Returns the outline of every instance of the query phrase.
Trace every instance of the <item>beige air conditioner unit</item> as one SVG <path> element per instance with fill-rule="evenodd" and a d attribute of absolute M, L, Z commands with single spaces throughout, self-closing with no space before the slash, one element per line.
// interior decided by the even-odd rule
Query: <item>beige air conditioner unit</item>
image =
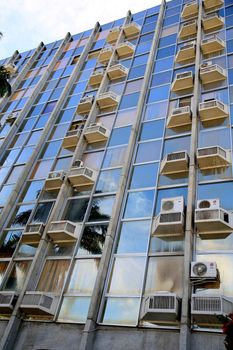
<path fill-rule="evenodd" d="M 213 328 L 215 326 L 222 326 L 222 322 L 217 318 L 220 316 L 226 316 L 233 312 L 233 298 L 229 298 L 224 296 L 201 294 L 192 294 L 191 305 L 191 314 L 193 323 L 194 323 L 200 326 L 209 327 Z"/>
<path fill-rule="evenodd" d="M 59 190 L 61 187 L 63 183 L 66 173 L 62 170 L 60 171 L 53 171 L 49 173 L 47 178 L 45 182 L 45 190 L 48 191 Z"/>
<path fill-rule="evenodd" d="M 195 211 L 195 223 L 197 232 L 202 239 L 223 239 L 227 237 L 233 230 L 233 213 L 221 208 L 219 199 L 205 199 L 197 201 L 197 207 Z"/>
<path fill-rule="evenodd" d="M 163 292 L 159 292 L 151 296 L 150 296 L 145 299 L 142 320 L 147 322 L 161 324 L 173 324 L 178 322 L 180 315 L 180 311 L 181 301 L 179 297 L 175 293 Z"/>
<path fill-rule="evenodd" d="M 108 129 L 101 124 L 99 123 L 93 123 L 88 127 L 87 127 L 84 133 L 84 136 L 87 142 L 89 143 L 93 143 L 98 142 L 105 141 L 109 138 L 110 132 Z"/>
<path fill-rule="evenodd" d="M 228 166 L 231 164 L 231 160 L 230 151 L 226 150 L 219 146 L 211 146 L 209 147 L 201 148 L 197 149 L 197 159 L 198 165 L 201 170 L 206 170 L 210 169 L 223 168 Z"/>
<path fill-rule="evenodd" d="M 178 178 L 181 172 L 182 173 L 188 172 L 189 158 L 188 153 L 185 151 L 181 151 L 179 152 L 175 152 L 167 154 L 164 158 L 161 163 L 161 169 L 160 171 L 162 175 L 172 175 L 176 174 Z"/>
<path fill-rule="evenodd" d="M 161 204 L 161 209 L 159 215 L 155 218 L 154 222 L 154 226 L 152 235 L 166 240 L 173 239 L 183 236 L 184 232 L 184 197 L 175 197 L 173 198 L 166 198 L 162 199 Z"/>

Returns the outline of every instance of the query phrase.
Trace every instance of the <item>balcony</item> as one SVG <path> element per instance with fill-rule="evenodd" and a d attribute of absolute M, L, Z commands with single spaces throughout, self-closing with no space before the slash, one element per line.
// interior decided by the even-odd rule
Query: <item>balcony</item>
<path fill-rule="evenodd" d="M 9 291 L 0 291 L 0 314 L 8 315 L 11 314 L 16 303 L 18 297 L 17 293 Z"/>
<path fill-rule="evenodd" d="M 87 127 L 84 133 L 84 136 L 87 141 L 89 144 L 97 142 L 105 141 L 109 138 L 110 132 L 109 130 L 102 125 L 98 123 L 94 123 Z"/>
<path fill-rule="evenodd" d="M 196 47 L 195 42 L 190 42 L 192 43 L 185 44 L 185 45 L 181 47 L 176 55 L 175 59 L 176 63 L 185 63 L 188 61 L 194 60 L 196 55 Z"/>
<path fill-rule="evenodd" d="M 215 83 L 216 82 L 225 80 L 227 76 L 226 71 L 226 70 L 216 64 L 210 64 L 206 63 L 208 64 L 202 64 L 200 68 L 200 78 L 203 84 Z"/>
<path fill-rule="evenodd" d="M 128 41 L 120 43 L 116 48 L 116 51 L 119 58 L 124 58 L 129 57 L 133 55 L 135 50 L 135 45 L 134 45 Z"/>
<path fill-rule="evenodd" d="M 230 155 L 229 151 L 227 151 L 222 148 L 218 146 L 212 146 L 214 147 L 209 147 L 201 148 L 197 149 L 197 159 L 198 165 L 201 170 L 206 170 L 220 168 L 229 166 L 231 164 Z"/>
<path fill-rule="evenodd" d="M 68 178 L 73 187 L 80 187 L 89 185 L 93 185 L 95 182 L 97 177 L 97 173 L 96 171 L 86 167 L 82 166 L 80 167 L 72 167 L 68 175 Z"/>
<path fill-rule="evenodd" d="M 193 17 L 198 15 L 198 1 L 192 1 L 192 2 L 185 4 L 182 11 L 181 16 L 184 19 L 189 19 Z"/>
<path fill-rule="evenodd" d="M 91 85 L 99 85 L 101 82 L 103 78 L 104 74 L 104 68 L 100 68 L 96 70 L 92 73 L 92 74 L 90 78 L 89 83 Z"/>
<path fill-rule="evenodd" d="M 213 99 L 214 100 L 205 101 L 200 103 L 199 106 L 199 112 L 200 118 L 202 122 L 209 122 L 216 121 L 220 119 L 225 118 L 229 115 L 228 106 L 223 103 L 217 100 Z"/>
<path fill-rule="evenodd" d="M 128 74 L 129 69 L 124 66 L 121 64 L 114 64 L 108 69 L 107 73 L 108 77 L 110 80 L 114 80 L 126 77 Z"/>
<path fill-rule="evenodd" d="M 167 126 L 167 128 L 175 128 L 184 126 L 192 124 L 191 123 L 191 111 L 190 106 L 184 106 L 186 107 L 174 108 L 171 113 L 168 117 Z"/>
<path fill-rule="evenodd" d="M 118 105 L 120 98 L 116 93 L 110 91 L 100 94 L 98 98 L 96 99 L 98 107 L 101 109 L 107 109 L 105 108 L 115 107 Z"/>
<path fill-rule="evenodd" d="M 60 190 L 61 187 L 63 183 L 65 177 L 65 173 L 62 169 L 62 171 L 54 171 L 49 173 L 47 178 L 45 182 L 45 190 L 47 191 Z"/>
<path fill-rule="evenodd" d="M 94 96 L 92 95 L 87 95 L 83 97 L 80 100 L 79 104 L 77 108 L 77 113 L 80 114 L 84 114 L 89 113 L 93 104 L 94 100 Z"/>
<path fill-rule="evenodd" d="M 201 41 L 201 48 L 203 55 L 206 55 L 221 51 L 225 49 L 225 42 L 217 36 L 215 35 L 213 35 Z"/>
<path fill-rule="evenodd" d="M 180 152 L 176 152 L 168 154 L 165 157 L 162 161 L 161 165 L 161 169 L 160 173 L 163 175 L 171 175 L 183 173 L 188 172 L 189 158 L 189 157 L 186 151 L 182 151 Z"/>
<path fill-rule="evenodd" d="M 221 208 L 207 208 L 203 209 L 195 209 L 195 223 L 197 232 L 201 239 L 224 239 L 228 236 L 233 232 L 233 225 L 232 214 Z"/>
<path fill-rule="evenodd" d="M 40 223 L 34 223 L 26 225 L 25 231 L 24 231 L 21 239 L 21 243 L 34 246 L 39 244 L 42 234 L 43 234 L 45 225 Z"/>
<path fill-rule="evenodd" d="M 68 149 L 76 147 L 81 135 L 83 129 L 83 125 L 79 123 L 75 122 L 73 122 L 70 129 L 66 134 L 65 138 L 63 140 L 62 147 L 66 149 Z"/>
<path fill-rule="evenodd" d="M 54 295 L 54 294 L 42 292 L 30 291 L 31 292 L 26 292 L 24 296 L 23 297 L 22 302 L 20 306 L 20 308 L 24 314 L 28 315 L 43 316 L 54 316 L 56 308 L 58 301 L 58 296 Z"/>
<path fill-rule="evenodd" d="M 217 9 L 221 8 L 224 4 L 224 0 L 204 0 L 204 7 L 205 11 L 217 10 Z"/>
<path fill-rule="evenodd" d="M 121 28 L 122 27 L 118 26 L 116 27 L 115 27 L 109 30 L 109 32 L 107 36 L 106 40 L 108 43 L 112 43 L 116 42 L 119 36 L 121 29 Z"/>
<path fill-rule="evenodd" d="M 176 74 L 175 80 L 174 80 L 172 84 L 171 89 L 174 92 L 176 92 L 184 90 L 193 88 L 194 84 L 193 83 L 193 75 L 191 71 L 187 71 L 189 72 L 184 72 Z"/>
<path fill-rule="evenodd" d="M 197 34 L 197 22 L 198 21 L 194 20 L 182 24 L 178 35 L 181 40 L 184 40 L 190 38 L 188 37 L 192 37 Z"/>
<path fill-rule="evenodd" d="M 223 26 L 224 25 L 224 21 L 223 17 L 220 16 L 216 13 L 210 13 L 212 14 L 205 15 L 202 20 L 202 23 L 204 31 L 207 32 L 220 30 Z"/>
<path fill-rule="evenodd" d="M 123 31 L 126 38 L 138 35 L 139 34 L 141 30 L 141 26 L 135 22 L 130 22 L 132 23 L 127 24 L 123 27 Z"/>
<path fill-rule="evenodd" d="M 154 226 L 152 235 L 156 237 L 160 238 L 164 240 L 171 240 L 181 238 L 184 234 L 184 213 L 182 212 L 175 212 L 171 213 L 161 213 L 155 218 L 154 222 Z"/>
<path fill-rule="evenodd" d="M 210 327 L 213 328 L 218 327 L 222 327 L 222 321 L 220 320 L 220 316 L 226 316 L 233 312 L 233 305 L 232 298 L 228 298 L 220 295 L 215 295 L 203 294 L 199 293 L 197 294 L 193 294 L 191 300 L 191 314 L 193 323 L 194 323 L 200 326 Z"/>
<path fill-rule="evenodd" d="M 110 46 L 108 46 L 104 48 L 100 51 L 100 53 L 98 57 L 98 61 L 101 63 L 107 63 L 110 59 L 113 53 L 113 48 Z"/>
<path fill-rule="evenodd" d="M 55 222 L 51 222 L 49 229 L 47 233 L 50 238 L 51 238 L 54 244 L 59 244 L 74 243 L 76 242 L 79 235 L 79 231 L 80 227 L 74 223 L 69 221 L 53 221 Z"/>

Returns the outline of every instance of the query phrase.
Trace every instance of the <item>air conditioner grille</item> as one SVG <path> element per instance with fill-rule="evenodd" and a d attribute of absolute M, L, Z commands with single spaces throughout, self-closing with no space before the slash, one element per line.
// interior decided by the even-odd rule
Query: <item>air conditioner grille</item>
<path fill-rule="evenodd" d="M 197 211 L 196 214 L 196 219 L 199 220 L 210 220 L 219 219 L 220 217 L 219 210 L 200 210 L 202 211 Z"/>
<path fill-rule="evenodd" d="M 169 211 L 167 210 L 172 210 L 174 207 L 174 201 L 169 200 L 164 202 L 163 202 L 162 206 L 162 210 Z"/>
<path fill-rule="evenodd" d="M 53 300 L 53 298 L 45 295 L 43 295 L 40 302 L 40 306 L 44 307 L 49 309 L 51 307 Z"/>
<path fill-rule="evenodd" d="M 150 297 L 149 304 L 149 309 L 174 309 L 175 307 L 175 300 L 174 296 L 152 296 L 154 297 Z"/>
<path fill-rule="evenodd" d="M 193 310 L 198 311 L 221 311 L 221 299 L 219 298 L 198 297 L 196 298 L 197 297 L 193 298 Z"/>
<path fill-rule="evenodd" d="M 185 152 L 179 152 L 175 153 L 172 153 L 167 155 L 167 160 L 170 161 L 182 159 L 185 159 Z"/>
<path fill-rule="evenodd" d="M 163 213 L 161 214 L 160 215 L 160 223 L 179 222 L 181 221 L 181 213 Z"/>
<path fill-rule="evenodd" d="M 199 208 L 202 209 L 206 208 L 210 208 L 211 204 L 209 201 L 205 200 L 201 201 L 199 204 Z"/>
<path fill-rule="evenodd" d="M 0 294 L 0 304 L 10 304 L 12 299 L 12 295 L 10 294 L 6 295 L 2 294 Z"/>
<path fill-rule="evenodd" d="M 198 263 L 193 266 L 193 270 L 194 274 L 201 277 L 202 276 L 206 274 L 207 272 L 207 268 L 206 264 L 202 263 Z"/>

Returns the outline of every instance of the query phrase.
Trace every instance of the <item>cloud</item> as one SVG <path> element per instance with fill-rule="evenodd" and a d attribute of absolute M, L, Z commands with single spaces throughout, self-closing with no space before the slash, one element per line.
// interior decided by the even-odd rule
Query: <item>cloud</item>
<path fill-rule="evenodd" d="M 138 12 L 144 9 L 152 7 L 160 3 L 160 0 L 145 0 L 143 3 L 139 0 L 134 1 L 130 0 L 119 0 L 115 2 L 104 0 L 95 1 L 91 0 L 82 1 L 66 0 L 67 1 L 57 0 L 2 0 L 1 6 L 0 19 L 1 26 L 0 29 L 4 35 L 0 43 L 0 58 L 11 56 L 16 49 L 22 52 L 37 47 L 40 42 L 48 43 L 60 39 L 64 37 L 68 31 L 75 34 L 94 27 L 95 23 L 98 21 L 102 24 L 107 23 L 116 19 L 124 17 L 129 9 L 134 13 Z"/>

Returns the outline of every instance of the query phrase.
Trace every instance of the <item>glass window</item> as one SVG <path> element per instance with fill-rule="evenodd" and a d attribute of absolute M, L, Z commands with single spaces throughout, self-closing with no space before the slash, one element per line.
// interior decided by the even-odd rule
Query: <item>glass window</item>
<path fill-rule="evenodd" d="M 221 183 L 216 183 L 203 185 L 199 185 L 198 188 L 198 199 L 204 199 L 219 198 L 221 207 L 227 210 L 233 210 L 233 205 L 231 196 L 229 194 L 233 193 L 233 182 L 219 182 Z"/>
<path fill-rule="evenodd" d="M 163 137 L 164 129 L 164 120 L 158 120 L 160 121 L 155 121 L 144 123 L 143 122 L 140 136 L 140 140 L 142 141 L 146 140 L 159 138 Z"/>
<path fill-rule="evenodd" d="M 20 176 L 24 168 L 24 165 L 20 166 L 15 166 L 12 170 L 8 178 L 6 183 L 8 184 L 15 183 L 16 183 Z"/>
<path fill-rule="evenodd" d="M 44 108 L 46 109 L 44 109 L 42 114 L 51 113 L 53 110 L 57 102 L 58 101 L 55 101 L 47 103 L 46 107 Z"/>
<path fill-rule="evenodd" d="M 64 283 L 66 277 L 70 262 L 69 260 L 47 260 L 45 263 L 43 270 L 38 283 L 36 290 L 39 291 L 49 292 L 60 293 Z"/>
<path fill-rule="evenodd" d="M 25 279 L 31 262 L 27 261 L 22 261 L 14 264 L 13 268 L 3 288 L 3 290 L 12 291 L 21 291 L 24 284 Z"/>
<path fill-rule="evenodd" d="M 102 171 L 100 174 L 100 176 L 97 184 L 96 191 L 97 193 L 106 192 L 113 192 L 117 191 L 118 187 L 119 179 L 120 179 L 121 169 L 116 169 L 114 170 L 110 170 Z"/>
<path fill-rule="evenodd" d="M 8 258 L 12 256 L 14 252 L 20 238 L 22 234 L 22 231 L 20 230 L 18 231 L 8 231 L 4 240 L 0 248 L 0 258 Z"/>
<path fill-rule="evenodd" d="M 167 84 L 171 82 L 172 76 L 172 70 L 170 70 L 165 72 L 164 72 L 153 75 L 152 81 L 151 82 L 151 86 L 157 86 Z"/>
<path fill-rule="evenodd" d="M 24 202 L 28 202 L 36 200 L 39 196 L 44 184 L 44 181 L 32 181 L 34 182 L 30 182 L 27 184 L 27 188 L 22 197 L 22 201 Z"/>
<path fill-rule="evenodd" d="M 146 67 L 146 65 L 141 65 L 139 66 L 138 66 L 131 68 L 129 73 L 128 80 L 135 79 L 141 77 L 143 77 L 145 73 Z"/>
<path fill-rule="evenodd" d="M 84 154 L 83 158 L 82 158 L 84 162 L 85 166 L 90 167 L 92 169 L 99 170 L 101 166 L 103 156 L 104 152 L 102 151 L 98 151 L 100 152 L 93 152 Z"/>
<path fill-rule="evenodd" d="M 134 93 L 123 96 L 121 101 L 119 109 L 124 109 L 136 106 L 137 105 L 140 93 L 138 92 L 136 93 Z"/>
<path fill-rule="evenodd" d="M 150 233 L 150 221 L 144 221 L 146 220 L 142 221 L 137 221 L 123 222 L 121 228 L 120 237 L 117 248 L 117 253 L 146 253 L 147 249 L 148 240 Z"/>
<path fill-rule="evenodd" d="M 148 187 L 153 187 L 156 185 L 158 168 L 158 163 L 154 163 L 152 164 L 148 164 L 136 166 L 134 166 L 131 180 L 130 187 L 132 189 Z"/>
<path fill-rule="evenodd" d="M 106 301 L 104 312 L 103 321 L 103 323 L 108 324 L 113 324 L 132 325 L 136 325 L 137 323 L 140 304 L 140 299 L 138 298 L 108 298 Z"/>
<path fill-rule="evenodd" d="M 72 159 L 71 157 L 67 157 L 65 158 L 61 158 L 57 160 L 54 167 L 53 168 L 54 172 L 56 170 L 68 170 L 69 167 Z"/>
<path fill-rule="evenodd" d="M 14 227 L 18 227 L 25 226 L 27 223 L 31 213 L 34 206 L 32 205 L 23 205 L 19 207 L 13 220 L 11 226 Z"/>
<path fill-rule="evenodd" d="M 106 235 L 108 226 L 106 225 L 89 225 L 84 228 L 84 231 L 81 239 L 80 246 L 78 251 L 78 255 L 98 255 L 102 254 Z"/>
<path fill-rule="evenodd" d="M 5 187 L 4 185 L 0 192 L 0 206 L 4 206 L 8 200 L 10 195 L 11 195 L 12 191 L 13 191 L 14 185 L 6 185 Z"/>
<path fill-rule="evenodd" d="M 67 124 L 59 125 L 55 127 L 54 128 L 52 134 L 51 133 L 50 139 L 57 139 L 62 138 L 62 139 L 64 138 L 69 127 L 69 126 L 68 122 Z"/>
<path fill-rule="evenodd" d="M 74 222 L 78 222 L 83 221 L 87 207 L 89 200 L 89 198 L 78 198 L 80 199 L 76 199 L 68 200 L 64 217 L 65 220 L 73 221 Z"/>
<path fill-rule="evenodd" d="M 131 126 L 126 126 L 128 127 L 120 128 L 113 129 L 110 140 L 109 145 L 109 147 L 123 144 L 128 144 L 129 139 L 131 130 Z"/>
<path fill-rule="evenodd" d="M 43 161 L 39 161 L 36 165 L 31 176 L 31 178 L 37 179 L 46 178 L 47 178 L 49 172 L 50 172 L 53 162 L 53 160 L 47 160 Z"/>
<path fill-rule="evenodd" d="M 110 220 L 111 215 L 115 198 L 115 196 L 109 196 L 107 197 L 95 197 L 92 202 L 90 215 L 89 217 L 89 221 L 105 221 Z"/>
<path fill-rule="evenodd" d="M 173 56 L 175 54 L 176 46 L 177 45 L 174 45 L 164 48 L 158 50 L 156 60 L 161 59 L 169 56 Z"/>
<path fill-rule="evenodd" d="M 146 190 L 148 191 L 133 192 L 128 194 L 125 210 L 124 217 L 127 218 L 147 217 L 151 216 L 153 203 L 154 193 L 154 191 L 150 190 Z"/>
<path fill-rule="evenodd" d="M 47 203 L 42 203 L 38 204 L 38 205 L 33 216 L 32 221 L 34 223 L 46 223 L 50 213 L 51 209 L 53 205 L 53 202 L 45 202 Z"/>
<path fill-rule="evenodd" d="M 168 99 L 170 87 L 169 85 L 164 85 L 164 86 L 153 88 L 150 91 L 148 96 L 147 103 L 150 103 L 162 100 Z"/>
<path fill-rule="evenodd" d="M 74 267 L 71 277 L 69 285 L 67 289 L 67 292 L 74 293 L 91 294 L 93 290 L 98 270 L 100 259 L 82 259 L 76 261 Z"/>
<path fill-rule="evenodd" d="M 86 321 L 87 315 L 89 309 L 90 301 L 91 297 L 64 297 L 59 315 L 58 320 L 64 322 L 74 322 L 83 323 Z"/>
<path fill-rule="evenodd" d="M 125 92 L 124 93 L 125 95 L 131 93 L 135 92 L 140 91 L 142 85 L 143 79 L 139 79 L 137 80 L 131 81 L 127 83 L 126 84 Z"/>
<path fill-rule="evenodd" d="M 25 147 L 22 151 L 18 159 L 17 160 L 18 165 L 20 163 L 27 163 L 31 156 L 35 148 L 33 147 Z"/>
<path fill-rule="evenodd" d="M 144 119 L 145 120 L 149 120 L 162 118 L 166 118 L 168 102 L 166 101 L 162 101 L 164 102 L 161 102 L 149 105 L 146 108 Z"/>
<path fill-rule="evenodd" d="M 58 152 L 61 145 L 62 141 L 56 141 L 48 143 L 47 143 L 43 150 L 41 155 L 40 158 L 51 158 L 56 156 Z"/>
<path fill-rule="evenodd" d="M 145 257 L 122 257 L 120 258 L 115 258 L 112 272 L 108 290 L 108 293 L 112 295 L 124 295 L 139 294 L 141 290 L 142 286 L 143 275 L 145 266 Z"/>
<path fill-rule="evenodd" d="M 124 147 L 119 147 L 107 150 L 107 152 L 106 152 L 103 164 L 103 168 L 113 167 L 122 165 L 124 160 L 126 149 L 125 145 Z"/>
<path fill-rule="evenodd" d="M 4 157 L 2 161 L 2 165 L 5 166 L 9 166 L 13 164 L 16 158 L 21 150 L 22 149 L 14 149 L 10 151 L 6 151 L 4 155 Z"/>
<path fill-rule="evenodd" d="M 151 161 L 158 160 L 160 159 L 161 149 L 161 142 L 159 139 L 158 141 L 146 142 L 139 144 L 137 152 L 136 161 L 136 163 L 146 162 Z"/>
<path fill-rule="evenodd" d="M 182 295 L 183 271 L 183 256 L 173 256 L 171 257 L 167 256 L 165 257 L 153 257 L 149 258 L 149 262 L 146 282 L 145 293 L 148 294 L 152 294 L 159 291 L 166 291 L 176 293 L 179 295 Z"/>
<path fill-rule="evenodd" d="M 8 264 L 8 262 L 0 262 L 0 284 L 2 283 L 4 275 L 5 275 L 5 272 L 7 268 Z"/>
<path fill-rule="evenodd" d="M 130 109 L 124 110 L 118 112 L 115 123 L 115 128 L 130 124 L 134 124 L 136 116 L 136 109 L 134 108 Z"/>

